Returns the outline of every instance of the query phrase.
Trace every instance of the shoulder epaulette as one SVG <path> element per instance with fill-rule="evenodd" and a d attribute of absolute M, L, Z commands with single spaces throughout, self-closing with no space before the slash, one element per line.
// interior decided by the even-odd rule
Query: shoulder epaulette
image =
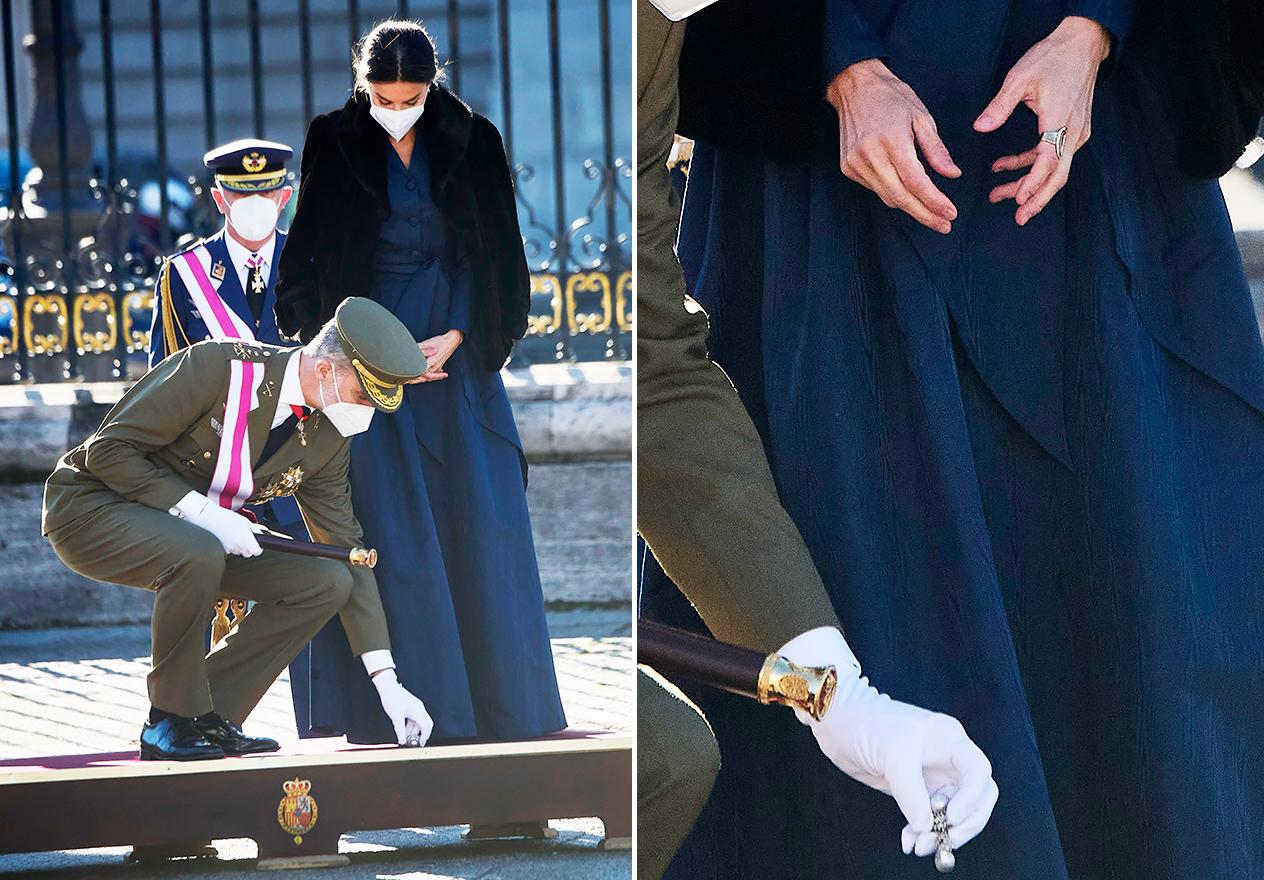
<path fill-rule="evenodd" d="M 285 350 L 276 346 L 245 340 L 216 340 L 215 344 L 219 345 L 225 349 L 231 359 L 259 363 L 270 359 L 276 352 Z"/>
<path fill-rule="evenodd" d="M 169 259 L 189 252 L 206 245 L 208 242 L 208 238 L 200 238 L 188 244 L 171 255 Z"/>
<path fill-rule="evenodd" d="M 180 319 L 171 294 L 170 281 L 172 273 L 171 258 L 164 258 L 160 276 L 160 287 L 158 294 L 162 311 L 165 351 L 168 356 L 190 345 L 190 341 Z"/>

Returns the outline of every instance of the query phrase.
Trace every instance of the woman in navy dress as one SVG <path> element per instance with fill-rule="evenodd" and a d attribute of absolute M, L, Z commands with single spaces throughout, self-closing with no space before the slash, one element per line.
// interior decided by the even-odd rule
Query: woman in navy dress
<path fill-rule="evenodd" d="M 804 535 L 855 651 L 894 697 L 958 716 L 992 762 L 1000 796 L 991 824 L 956 860 L 962 880 L 1263 880 L 1264 869 L 1264 427 L 1264 354 L 1233 232 L 1215 180 L 1195 180 L 1177 160 L 1179 132 L 1128 3 L 1030 0 L 965 4 L 826 0 L 819 54 L 807 29 L 788 42 L 827 67 L 811 85 L 786 150 L 751 140 L 778 127 L 758 118 L 761 68 L 720 84 L 724 41 L 740 30 L 772 57 L 778 26 L 739 1 L 690 19 L 681 76 L 682 110 L 689 113 L 693 88 L 715 78 L 718 98 L 682 120 L 682 131 L 697 136 L 678 247 L 693 294 L 711 315 L 711 354 L 733 379 L 762 432 L 783 502 Z M 920 875 L 896 848 L 875 846 L 899 818 L 886 798 L 834 774 L 792 717 L 722 695 L 696 692 L 721 745 L 722 769 L 710 803 L 666 877 L 735 880 L 892 880 Z M 697 619 L 654 565 L 642 586 L 642 613 L 677 624 Z M 1038 136 L 1068 125 L 1063 158 Z M 722 122 L 744 105 L 741 130 Z M 767 746 L 793 738 L 793 755 Z M 837 112 L 821 99 L 831 81 Z"/>
<path fill-rule="evenodd" d="M 394 313 L 412 331 L 431 367 L 421 381 L 405 387 L 403 406 L 389 418 L 378 418 L 353 441 L 351 460 L 352 503 L 368 544 L 381 552 L 375 571 L 390 627 L 399 678 L 424 702 L 435 723 L 432 741 L 471 738 L 506 740 L 538 736 L 565 727 L 553 663 L 525 492 L 526 462 L 498 369 L 507 352 L 504 312 L 518 309 L 525 267 L 505 162 L 496 129 L 439 86 L 433 45 L 420 24 L 384 21 L 365 37 L 358 52 L 356 93 L 344 108 L 314 121 L 305 148 L 298 208 L 280 270 L 278 316 L 304 333 L 311 327 L 304 311 L 318 314 L 358 287 Z M 391 726 L 335 620 L 290 667 L 300 735 L 344 734 L 354 743 L 394 742 Z"/>

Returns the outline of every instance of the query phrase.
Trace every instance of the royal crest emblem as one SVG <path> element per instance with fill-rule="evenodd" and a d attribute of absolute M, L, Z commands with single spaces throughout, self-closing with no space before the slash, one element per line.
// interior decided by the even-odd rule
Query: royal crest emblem
<path fill-rule="evenodd" d="M 262 503 L 278 497 L 284 497 L 294 495 L 301 483 L 304 475 L 301 466 L 295 466 L 286 469 L 283 473 L 263 487 L 252 499 L 251 503 Z"/>
<path fill-rule="evenodd" d="M 256 173 L 261 171 L 265 168 L 267 161 L 266 157 L 256 151 L 252 151 L 244 156 L 242 159 L 243 168 L 250 173 Z"/>
<path fill-rule="evenodd" d="M 293 836 L 296 845 L 301 845 L 303 834 L 309 833 L 316 823 L 318 811 L 316 800 L 310 793 L 312 784 L 310 780 L 295 779 L 282 784 L 285 795 L 278 804 L 277 819 L 283 830 Z"/>

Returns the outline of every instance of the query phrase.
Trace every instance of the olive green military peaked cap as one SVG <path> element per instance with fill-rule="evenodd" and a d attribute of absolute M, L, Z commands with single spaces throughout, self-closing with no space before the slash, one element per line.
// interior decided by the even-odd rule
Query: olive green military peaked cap
<path fill-rule="evenodd" d="M 335 313 L 335 322 L 339 338 L 365 392 L 376 408 L 385 412 L 395 412 L 403 402 L 403 384 L 422 375 L 427 370 L 427 360 L 409 331 L 392 313 L 378 303 L 364 297 L 349 297 L 340 304 Z"/>

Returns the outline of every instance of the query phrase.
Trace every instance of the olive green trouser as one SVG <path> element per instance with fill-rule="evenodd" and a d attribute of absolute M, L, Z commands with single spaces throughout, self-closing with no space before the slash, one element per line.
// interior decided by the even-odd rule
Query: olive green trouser
<path fill-rule="evenodd" d="M 667 21 L 647 0 L 638 0 L 637 17 L 637 361 L 637 526 L 664 570 L 690 599 L 715 637 L 769 652 L 796 635 L 814 627 L 839 623 L 799 532 L 780 504 L 759 436 L 726 374 L 707 357 L 705 315 L 686 311 L 683 276 L 673 248 L 678 209 L 666 164 L 678 118 L 677 69 L 685 25 Z M 659 878 L 705 802 L 716 767 L 709 729 L 690 703 L 658 691 L 654 680 L 642 675 L 638 689 L 638 875 L 643 880 Z"/>
<path fill-rule="evenodd" d="M 353 581 L 347 563 L 269 551 L 255 557 L 227 556 L 217 538 L 209 531 L 146 505 L 122 500 L 100 508 L 48 533 L 53 549 L 69 568 L 92 579 L 156 591 L 152 619 L 152 668 L 147 681 L 152 706 L 190 718 L 213 710 L 230 720 L 241 724 L 286 666 L 329 619 L 339 612 L 350 596 Z M 257 603 L 208 658 L 205 647 L 206 632 L 216 598 L 223 596 L 246 598 Z"/>

